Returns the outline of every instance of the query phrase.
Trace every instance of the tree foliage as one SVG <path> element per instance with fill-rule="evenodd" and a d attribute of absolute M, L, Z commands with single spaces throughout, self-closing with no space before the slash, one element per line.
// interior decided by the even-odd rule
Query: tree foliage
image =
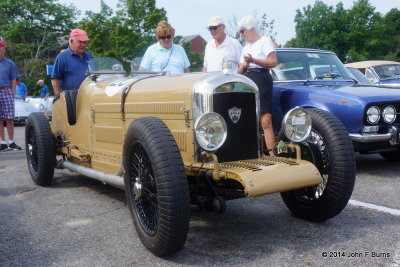
<path fill-rule="evenodd" d="M 86 12 L 86 18 L 82 19 L 78 25 L 87 32 L 91 41 L 89 42 L 88 49 L 98 56 L 108 56 L 116 58 L 122 61 L 127 68 L 128 62 L 135 58 L 144 54 L 145 50 L 151 43 L 155 42 L 155 29 L 159 21 L 166 20 L 166 11 L 162 8 L 155 8 L 156 0 L 120 0 L 115 16 L 112 10 L 101 0 L 101 9 L 99 13 L 90 12 Z"/>
<path fill-rule="evenodd" d="M 4 0 L 0 2 L 0 34 L 5 40 L 7 44 L 7 57 L 11 58 L 16 62 L 21 76 L 21 80 L 28 81 L 27 84 L 30 85 L 29 80 L 45 79 L 45 66 L 52 52 L 58 51 L 59 44 L 57 42 L 57 37 L 61 36 L 68 32 L 74 25 L 74 18 L 79 12 L 72 6 L 65 6 L 57 3 L 53 0 Z M 40 72 L 37 68 L 41 68 Z"/>
<path fill-rule="evenodd" d="M 309 5 L 296 11 L 295 22 L 296 37 L 288 41 L 285 45 L 287 47 L 301 47 L 323 49 L 334 51 L 342 61 L 355 61 L 371 59 L 386 59 L 399 60 L 399 39 L 400 33 L 399 29 L 400 25 L 399 11 L 393 8 L 384 18 L 380 13 L 375 12 L 375 8 L 369 3 L 369 0 L 359 0 L 355 1 L 350 9 L 346 10 L 340 1 L 335 7 L 329 6 L 322 1 L 317 0 L 313 6 Z"/>

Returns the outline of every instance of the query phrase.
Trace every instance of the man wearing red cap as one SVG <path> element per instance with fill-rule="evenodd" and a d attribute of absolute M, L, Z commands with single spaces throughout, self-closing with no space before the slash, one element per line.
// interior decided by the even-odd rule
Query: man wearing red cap
<path fill-rule="evenodd" d="M 13 61 L 5 57 L 5 50 L 6 48 L 4 42 L 0 42 L 0 151 L 10 150 L 22 150 L 19 146 L 15 144 L 14 140 L 14 125 L 13 121 L 15 114 L 15 107 L 14 94 L 16 87 L 16 80 L 19 76 L 16 66 Z M 6 122 L 9 140 L 8 146 L 5 139 L 4 125 L 4 121 Z"/>
<path fill-rule="evenodd" d="M 69 48 L 60 53 L 55 60 L 54 71 L 52 75 L 52 84 L 55 96 L 61 91 L 64 90 L 75 90 L 79 89 L 80 85 L 86 77 L 86 73 L 88 69 L 88 61 L 92 60 L 92 56 L 89 52 L 85 51 L 86 49 L 87 43 L 89 39 L 85 31 L 78 29 L 73 29 L 70 34 L 69 43 Z"/>

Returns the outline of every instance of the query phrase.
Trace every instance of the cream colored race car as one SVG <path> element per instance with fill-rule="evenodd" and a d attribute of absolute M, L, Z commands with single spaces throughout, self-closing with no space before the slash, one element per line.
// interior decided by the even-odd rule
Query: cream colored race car
<path fill-rule="evenodd" d="M 162 257 L 174 254 L 183 247 L 189 230 L 190 206 L 194 204 L 221 213 L 226 209 L 225 200 L 260 196 L 280 191 L 285 204 L 296 216 L 313 221 L 323 221 L 338 215 L 346 205 L 352 193 L 355 177 L 354 152 L 346 131 L 339 121 L 327 115 L 326 122 L 338 126 L 335 136 L 343 141 L 336 142 L 334 153 L 326 148 L 321 148 L 315 138 L 309 138 L 312 131 L 311 119 L 306 109 L 294 108 L 287 113 L 283 121 L 279 141 L 274 149 L 276 157 L 264 156 L 262 139 L 259 128 L 259 95 L 257 86 L 245 76 L 230 73 L 229 67 L 222 72 L 169 75 L 162 72 L 135 73 L 126 77 L 120 63 L 108 58 L 98 58 L 90 62 L 88 76 L 78 90 L 61 92 L 54 101 L 51 125 L 42 113 L 34 113 L 29 116 L 26 127 L 26 152 L 29 169 L 33 182 L 42 186 L 51 185 L 55 168 L 65 168 L 125 190 L 127 200 L 138 236 L 146 248 L 156 255 Z M 337 170 L 334 165 L 337 150 L 349 160 L 347 167 Z"/>

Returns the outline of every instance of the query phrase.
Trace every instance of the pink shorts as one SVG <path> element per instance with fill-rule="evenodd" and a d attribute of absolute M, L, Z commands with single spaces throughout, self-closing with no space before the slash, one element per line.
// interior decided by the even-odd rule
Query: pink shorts
<path fill-rule="evenodd" d="M 5 89 L 1 88 L 0 91 L 0 119 L 14 119 L 15 115 L 15 105 L 14 94 L 10 88 Z"/>

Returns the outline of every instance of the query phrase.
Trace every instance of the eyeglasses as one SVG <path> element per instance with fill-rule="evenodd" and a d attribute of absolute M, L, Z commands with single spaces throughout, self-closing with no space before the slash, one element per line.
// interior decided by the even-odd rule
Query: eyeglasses
<path fill-rule="evenodd" d="M 209 26 L 207 29 L 210 31 L 216 30 L 222 25 L 219 25 L 215 26 Z"/>
<path fill-rule="evenodd" d="M 168 35 L 164 36 L 160 36 L 159 39 L 166 40 L 167 39 L 171 39 L 172 36 L 171 35 Z"/>
<path fill-rule="evenodd" d="M 240 34 L 244 34 L 245 29 L 241 29 L 239 32 Z"/>

